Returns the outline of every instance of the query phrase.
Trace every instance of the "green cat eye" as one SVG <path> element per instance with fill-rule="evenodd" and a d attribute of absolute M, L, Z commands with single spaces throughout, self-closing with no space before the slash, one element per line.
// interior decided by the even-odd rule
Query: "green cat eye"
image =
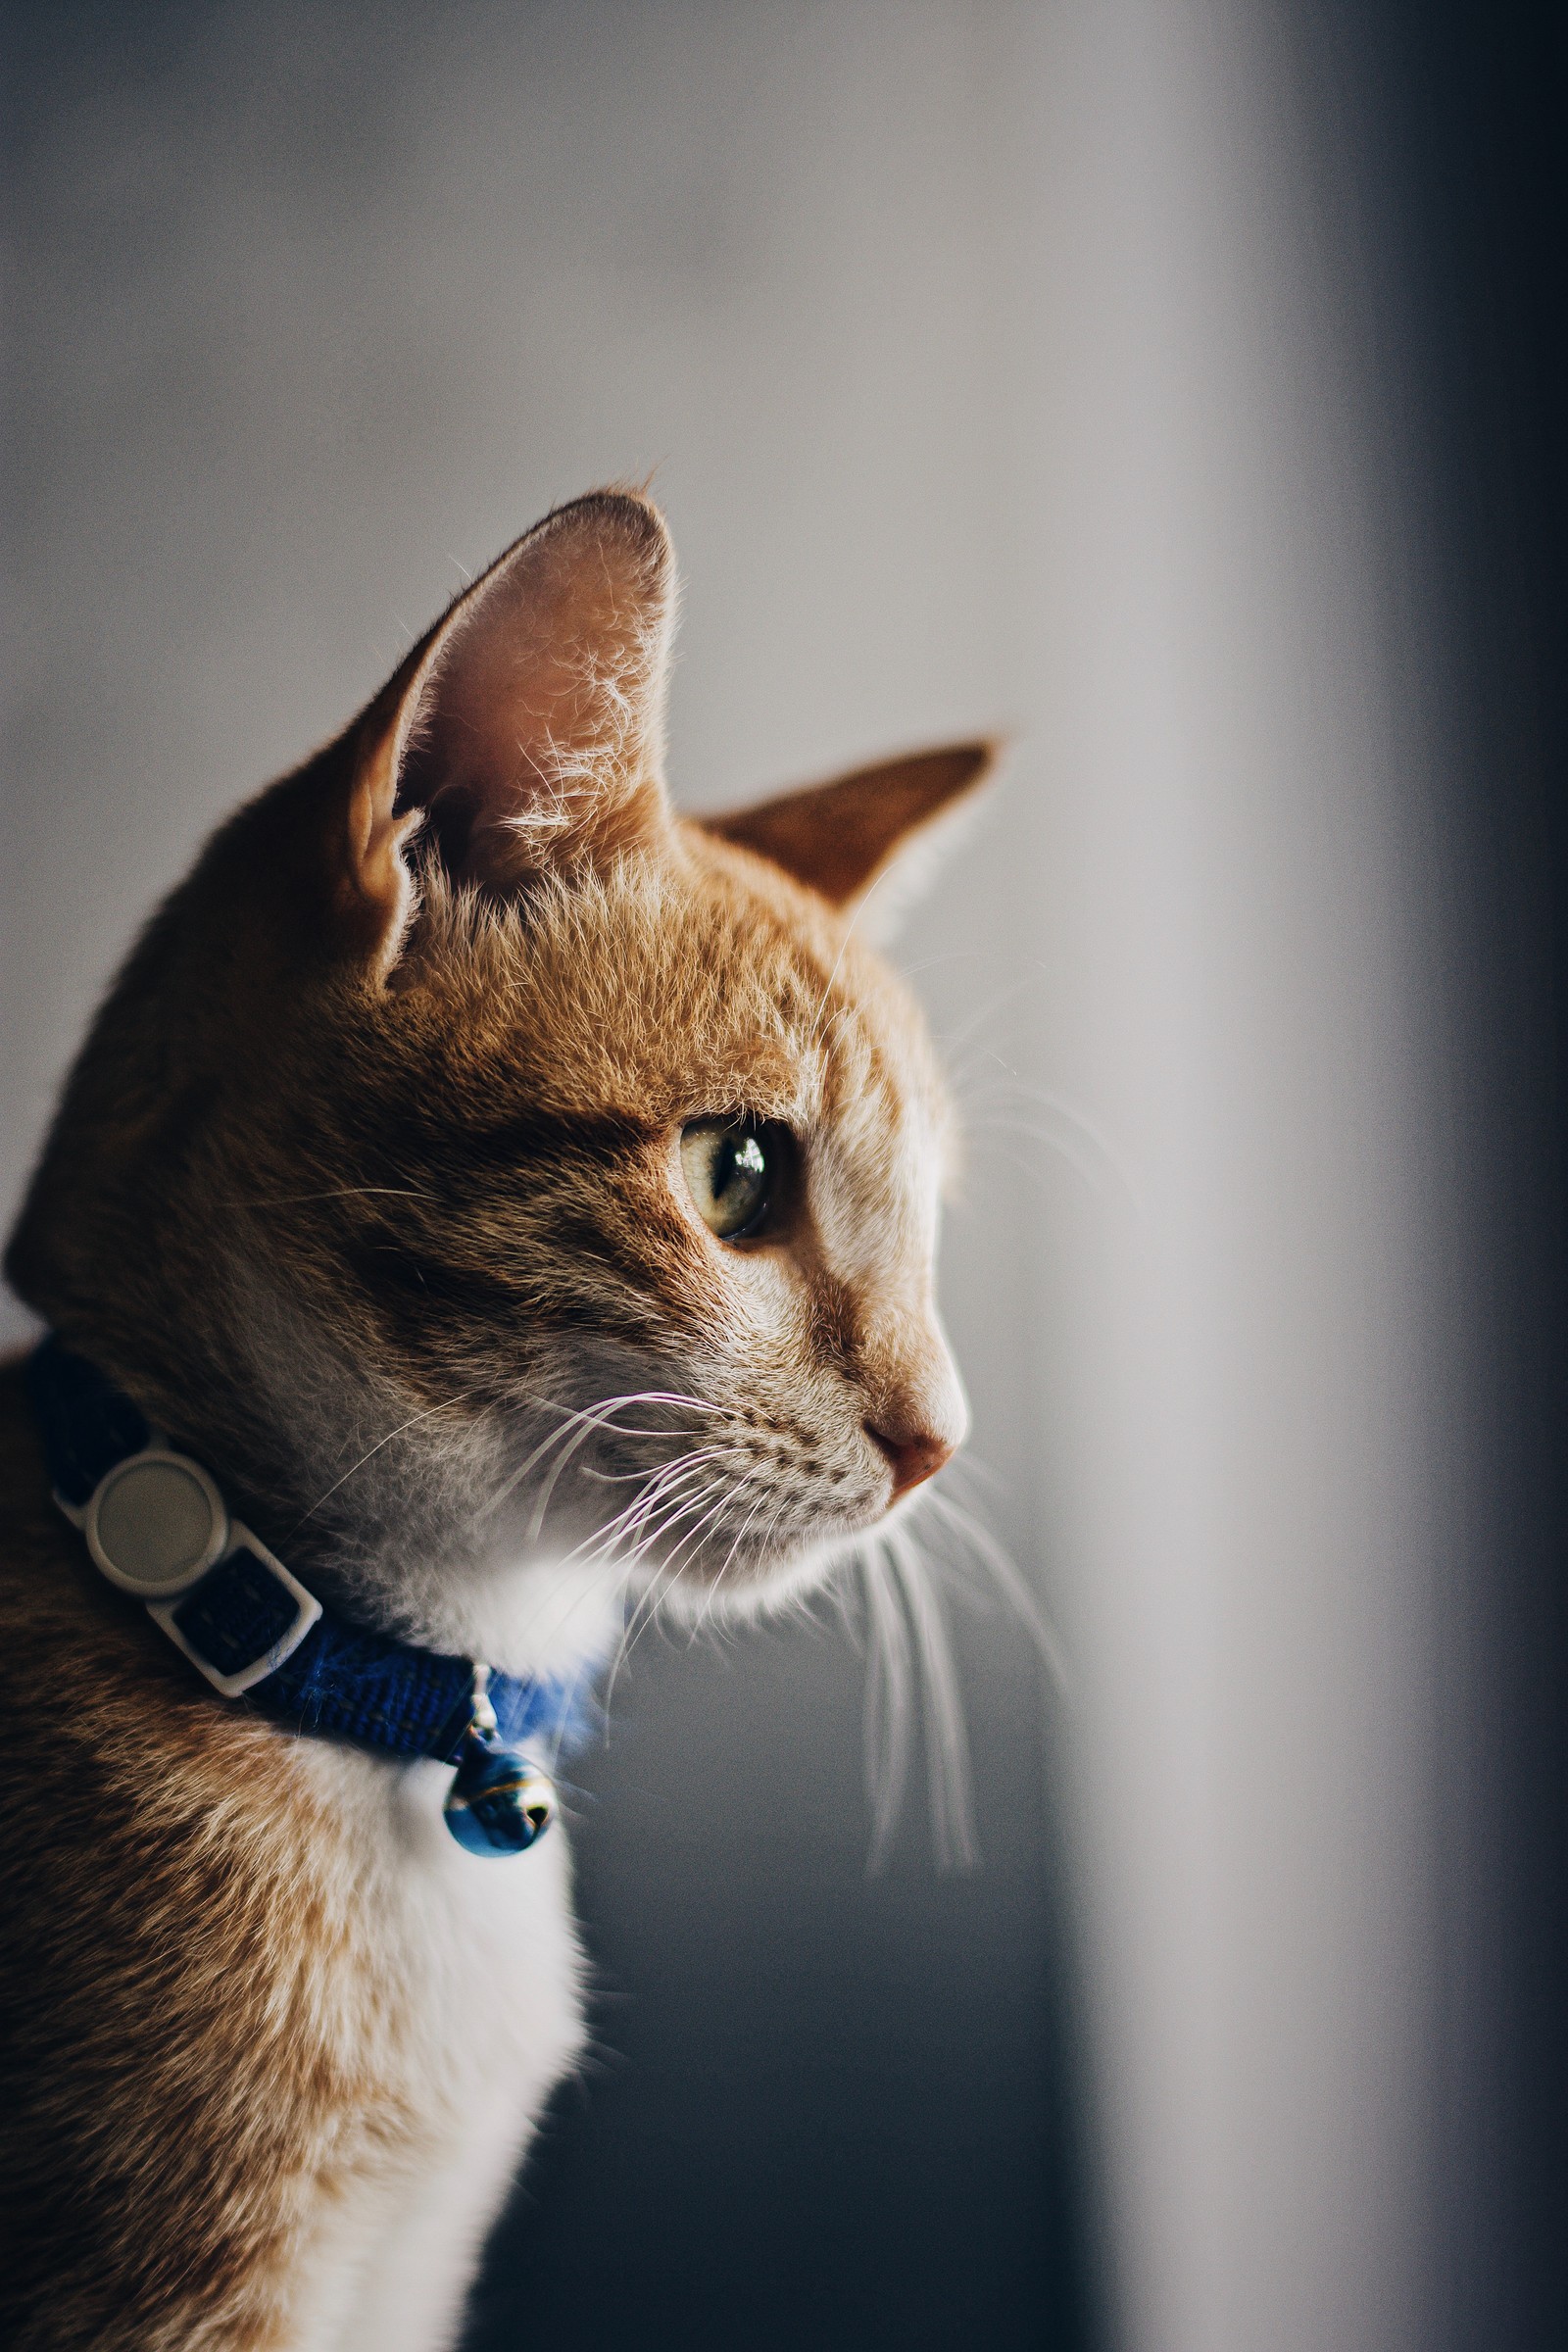
<path fill-rule="evenodd" d="M 774 1133 L 749 1119 L 701 1118 L 683 1129 L 680 1146 L 682 1164 L 689 1191 L 704 1221 L 717 1237 L 728 1242 L 748 1238 L 763 1224 L 773 1203 L 780 1154 Z"/>

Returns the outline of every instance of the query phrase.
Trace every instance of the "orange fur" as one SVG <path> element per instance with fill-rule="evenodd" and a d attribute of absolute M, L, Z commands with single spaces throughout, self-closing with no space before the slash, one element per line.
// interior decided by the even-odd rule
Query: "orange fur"
<path fill-rule="evenodd" d="M 623 1564 L 583 1551 L 612 1476 L 652 1480 L 689 1440 L 710 1485 L 638 1560 L 689 1597 L 770 1592 L 816 1572 L 962 1435 L 962 1403 L 931 1303 L 931 1252 L 948 1112 L 917 1010 L 835 906 L 982 763 L 974 746 L 825 787 L 814 865 L 808 796 L 709 827 L 673 818 L 662 799 L 661 718 L 674 582 L 664 526 L 647 502 L 607 492 L 550 517 L 461 597 L 346 734 L 225 824 L 130 956 L 74 1069 L 7 1260 L 16 1288 L 221 1478 L 249 1521 L 329 1598 L 416 1638 L 522 1672 L 564 1656 Z M 50 1500 L 16 1374 L 0 1390 L 6 2005 L 14 2021 L 0 2119 L 0 2205 L 14 2233 L 0 2287 L 6 2340 L 24 2347 L 348 2345 L 370 2286 L 364 2251 L 418 2188 L 458 2165 L 493 2080 L 516 2106 L 495 2121 L 493 2196 L 580 2030 L 562 1839 L 508 1869 L 521 1894 L 493 1892 L 486 1867 L 438 1848 L 438 1773 L 294 1740 L 207 1690 L 135 1607 L 100 1584 Z M 675 1149 L 683 1122 L 713 1113 L 776 1121 L 797 1140 L 775 1219 L 762 1240 L 726 1250 L 692 1211 Z M 547 1493 L 532 1468 L 573 1412 L 576 1451 Z M 593 1409 L 606 1395 L 653 1390 L 636 1425 Z M 448 2341 L 457 2303 L 410 2326 L 409 2342 Z M 513 1945 L 537 2020 L 508 1984 Z"/>

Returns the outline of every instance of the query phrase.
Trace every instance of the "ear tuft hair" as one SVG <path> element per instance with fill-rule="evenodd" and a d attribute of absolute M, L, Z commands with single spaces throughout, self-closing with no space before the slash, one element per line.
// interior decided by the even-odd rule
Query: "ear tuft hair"
<path fill-rule="evenodd" d="M 352 782 L 334 841 L 339 907 L 374 936 L 383 970 L 393 960 L 413 901 L 402 846 L 421 823 L 453 881 L 506 897 L 553 865 L 613 855 L 668 822 L 662 787 L 663 712 L 676 596 L 672 547 L 659 511 L 635 493 L 602 490 L 555 511 L 458 596 L 358 722 Z"/>

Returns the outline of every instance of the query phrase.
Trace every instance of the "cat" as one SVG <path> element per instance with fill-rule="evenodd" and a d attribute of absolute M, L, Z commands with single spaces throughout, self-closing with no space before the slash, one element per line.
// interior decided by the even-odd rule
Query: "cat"
<path fill-rule="evenodd" d="M 71 1073 L 7 1256 L 7 1273 L 84 1379 L 197 1470 L 300 1591 L 405 1660 L 471 1661 L 570 1701 L 617 1638 L 627 1591 L 689 1616 L 764 1609 L 816 1581 L 949 1459 L 967 1409 L 932 1299 L 936 1217 L 953 1130 L 933 1048 L 906 989 L 866 943 L 883 886 L 979 785 L 993 755 L 984 741 L 905 758 L 717 819 L 676 818 L 662 783 L 662 721 L 676 586 L 665 523 L 643 496 L 606 490 L 558 509 L 462 593 L 345 733 L 224 823 L 132 950 Z M 23 1364 L 0 1372 L 0 1703 L 4 1709 L 0 2335 L 19 2351 L 429 2352 L 454 2341 L 478 2250 L 548 2095 L 583 2048 L 582 1974 L 563 1828 L 513 1860 L 478 1859 L 446 1831 L 451 1758 L 390 1755 L 355 1738 L 308 1736 L 250 1696 L 220 1696 L 65 1517 Z M 483 1746 L 483 1675 L 459 1726 Z"/>

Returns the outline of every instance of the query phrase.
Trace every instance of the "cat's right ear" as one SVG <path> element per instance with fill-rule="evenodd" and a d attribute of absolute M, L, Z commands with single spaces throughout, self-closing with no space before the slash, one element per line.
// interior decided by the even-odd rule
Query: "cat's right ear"
<path fill-rule="evenodd" d="M 332 845 L 337 911 L 383 975 L 395 961 L 415 899 L 405 852 L 411 835 L 422 825 L 453 881 L 501 899 L 552 868 L 589 863 L 647 840 L 668 820 L 662 775 L 664 703 L 675 597 L 673 557 L 663 520 L 649 502 L 632 494 L 601 491 L 560 509 L 514 545 L 460 597 L 404 662 L 357 725 L 346 796 Z"/>

